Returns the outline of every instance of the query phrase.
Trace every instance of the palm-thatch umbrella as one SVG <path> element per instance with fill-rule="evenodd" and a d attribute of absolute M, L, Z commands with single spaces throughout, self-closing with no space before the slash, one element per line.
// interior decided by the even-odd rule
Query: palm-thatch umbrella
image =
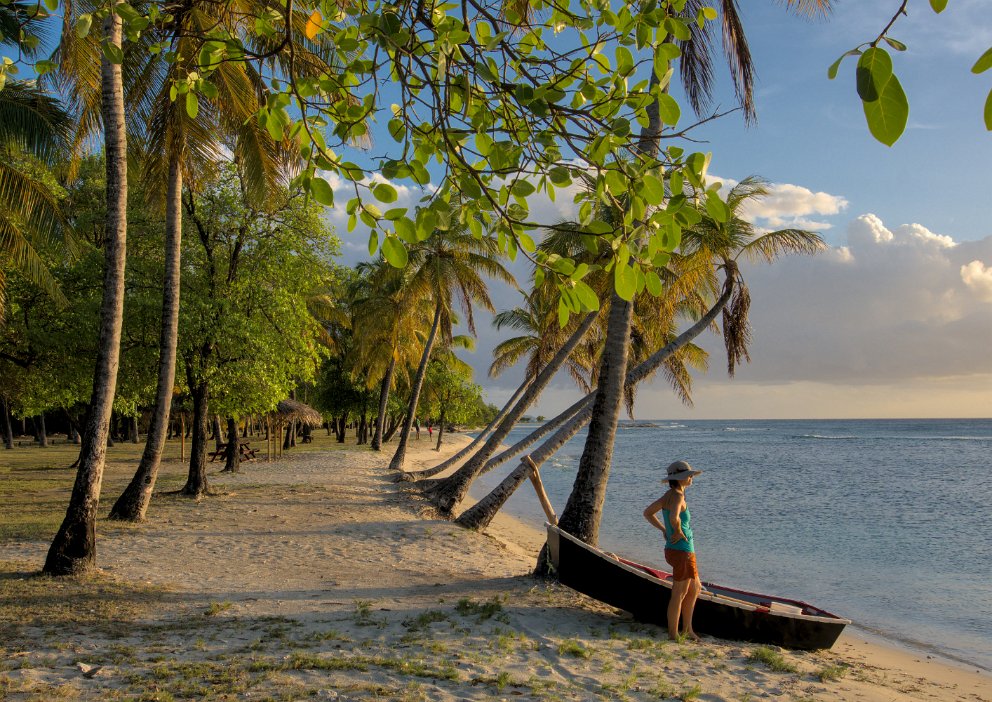
<path fill-rule="evenodd" d="M 323 417 L 317 410 L 306 404 L 294 399 L 289 398 L 279 401 L 275 410 L 269 414 L 267 420 L 270 424 L 270 428 L 274 424 L 278 431 L 278 438 L 276 442 L 277 455 L 281 455 L 283 429 L 286 424 L 296 421 L 312 427 L 320 427 L 323 423 Z M 267 440 L 267 458 L 271 456 L 271 440 Z M 272 435 L 271 428 L 268 435 Z"/>

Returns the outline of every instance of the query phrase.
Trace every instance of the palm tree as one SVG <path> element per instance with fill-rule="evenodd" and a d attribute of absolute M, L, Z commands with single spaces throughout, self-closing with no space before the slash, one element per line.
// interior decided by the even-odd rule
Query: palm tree
<path fill-rule="evenodd" d="M 101 89 L 105 152 L 107 205 L 105 225 L 105 263 L 103 297 L 100 313 L 100 329 L 97 358 L 89 414 L 83 432 L 79 466 L 66 515 L 49 549 L 43 571 L 54 576 L 84 572 L 95 562 L 95 523 L 104 468 L 110 419 L 116 386 L 123 313 L 127 220 L 127 143 L 121 66 L 102 56 L 101 61 Z M 113 11 L 114 1 L 103 26 L 105 40 L 120 49 L 122 42 L 122 19 Z"/>
<path fill-rule="evenodd" d="M 408 265 L 411 269 L 409 295 L 428 297 L 434 301 L 434 314 L 412 389 L 407 413 L 397 449 L 390 463 L 390 470 L 401 471 L 404 465 L 408 438 L 414 421 L 428 361 L 438 333 L 448 342 L 452 337 L 454 305 L 456 300 L 465 314 L 466 325 L 471 333 L 475 334 L 473 304 L 477 304 L 490 311 L 494 310 L 483 275 L 516 286 L 514 278 L 498 261 L 499 252 L 497 242 L 489 237 L 475 238 L 463 225 L 446 230 L 436 230 L 423 242 L 411 248 Z"/>
<path fill-rule="evenodd" d="M 606 341 L 600 363 L 599 382 L 594 406 L 573 492 L 560 523 L 562 529 L 591 544 L 596 544 L 602 507 L 623 396 L 630 341 L 633 304 L 613 294 Z M 731 67 L 738 101 L 748 121 L 753 120 L 753 65 L 735 0 L 723 0 L 720 4 L 725 54 Z M 696 32 L 689 41 L 682 44 L 681 75 L 692 105 L 698 109 L 708 100 L 712 87 L 705 67 L 712 63 L 711 45 L 706 34 Z M 635 150 L 642 156 L 652 160 L 657 156 L 660 143 L 660 126 L 656 114 L 649 117 L 649 124 L 642 132 Z M 824 11 L 830 3 L 807 0 L 787 0 L 788 5 L 806 12 Z M 693 18 L 703 4 L 700 0 L 694 0 L 683 10 Z M 648 109 L 656 112 L 656 105 L 652 104 Z"/>
<path fill-rule="evenodd" d="M 53 177 L 45 173 L 66 158 L 70 148 L 73 123 L 71 117 L 58 101 L 45 93 L 32 81 L 14 81 L 7 79 L 0 90 L 0 261 L 8 261 L 29 280 L 40 287 L 61 306 L 67 302 L 40 254 L 42 250 L 74 250 L 69 228 L 61 211 Z M 30 31 L 29 17 L 33 11 L 21 2 L 0 5 L 0 45 L 11 45 L 30 56 L 35 52 L 20 41 L 23 31 Z M 0 265 L 0 323 L 5 309 L 5 287 L 4 268 Z"/>

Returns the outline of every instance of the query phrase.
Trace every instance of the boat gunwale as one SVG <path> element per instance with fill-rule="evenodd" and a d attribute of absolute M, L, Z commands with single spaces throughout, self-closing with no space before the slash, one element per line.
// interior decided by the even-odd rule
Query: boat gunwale
<path fill-rule="evenodd" d="M 830 616 L 822 616 L 771 610 L 765 606 L 737 600 L 710 591 L 702 590 L 698 598 L 723 606 L 728 606 L 747 611 L 757 612 L 771 616 L 835 624 L 851 625 L 851 621 L 804 602 L 804 606 L 811 607 Z M 658 578 L 643 570 L 644 566 L 636 567 L 611 556 L 600 549 L 584 542 L 554 525 L 546 523 L 546 527 L 565 537 L 573 543 L 603 558 L 637 576 L 663 586 L 670 590 L 672 586 L 671 582 Z M 717 585 L 719 588 L 752 596 L 771 597 L 763 594 Z M 712 583 L 704 583 L 709 587 L 714 587 Z M 797 600 L 790 600 L 794 602 L 801 602 Z"/>

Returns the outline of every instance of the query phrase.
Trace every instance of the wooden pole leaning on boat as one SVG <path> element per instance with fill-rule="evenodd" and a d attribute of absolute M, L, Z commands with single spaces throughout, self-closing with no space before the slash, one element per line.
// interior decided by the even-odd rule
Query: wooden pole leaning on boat
<path fill-rule="evenodd" d="M 529 455 L 525 455 L 522 460 L 531 468 L 530 479 L 534 487 L 540 502 L 550 524 L 556 526 L 557 524 L 557 517 L 544 488 L 543 483 L 540 477 L 538 467 L 534 462 Z"/>

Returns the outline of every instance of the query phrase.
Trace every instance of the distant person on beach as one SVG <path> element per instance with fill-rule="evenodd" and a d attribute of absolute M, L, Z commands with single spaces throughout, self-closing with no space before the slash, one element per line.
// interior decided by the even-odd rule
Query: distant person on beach
<path fill-rule="evenodd" d="M 695 639 L 699 638 L 692 628 L 692 619 L 695 604 L 701 589 L 701 583 L 697 571 L 692 531 L 690 525 L 690 515 L 685 499 L 685 490 L 693 483 L 693 477 L 702 471 L 694 470 L 686 461 L 677 461 L 668 466 L 666 478 L 670 487 L 663 496 L 652 503 L 643 512 L 648 522 L 663 532 L 666 541 L 664 552 L 666 562 L 673 568 L 673 584 L 667 615 L 669 637 L 674 640 L 678 638 L 680 618 L 682 625 L 682 633 Z M 662 512 L 664 523 L 657 518 L 658 511 Z"/>

